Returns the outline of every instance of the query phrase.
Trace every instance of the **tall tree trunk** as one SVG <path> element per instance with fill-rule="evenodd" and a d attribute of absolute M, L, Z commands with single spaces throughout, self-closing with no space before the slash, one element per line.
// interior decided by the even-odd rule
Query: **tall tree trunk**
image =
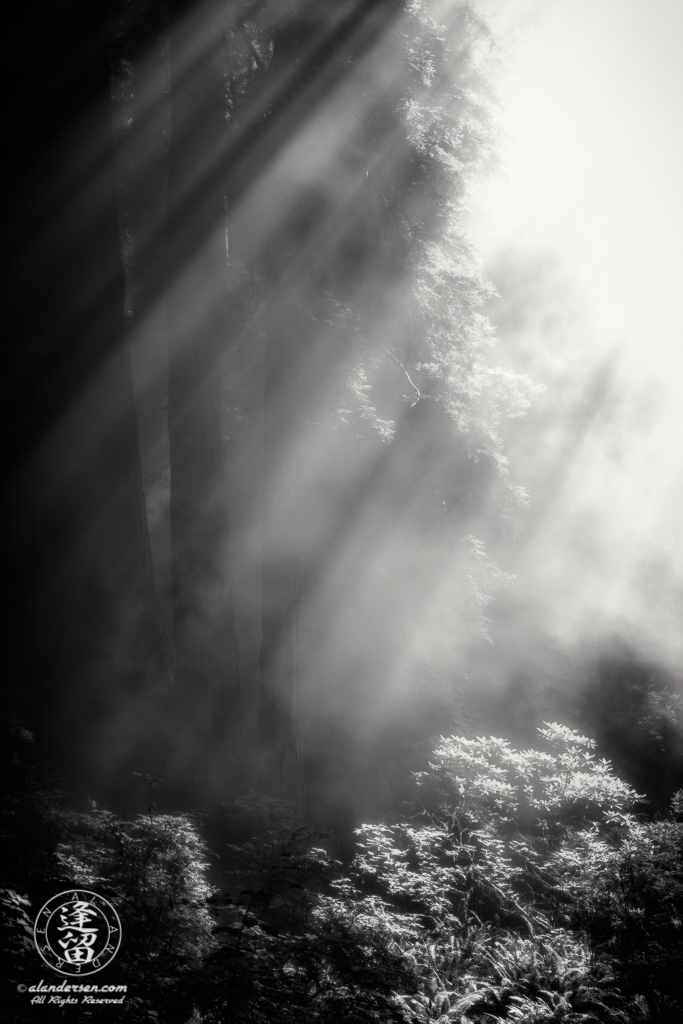
<path fill-rule="evenodd" d="M 292 802 L 296 815 L 303 815 L 305 788 L 302 736 L 299 703 L 299 628 L 300 567 L 291 549 L 292 521 L 296 507 L 294 476 L 296 472 L 297 420 L 293 391 L 293 364 L 300 349 L 292 313 L 275 300 L 268 316 L 267 342 L 264 355 L 263 505 L 262 512 L 263 542 L 262 621 L 260 671 L 261 686 L 259 722 L 264 785 L 273 793 Z"/>
<path fill-rule="evenodd" d="M 297 455 L 302 418 L 296 404 L 305 397 L 295 393 L 296 369 L 305 355 L 308 330 L 302 317 L 289 300 L 287 274 L 289 260 L 297 250 L 296 225 L 288 219 L 268 242 L 268 250 L 261 255 L 260 273 L 270 292 L 266 299 L 263 387 L 264 402 L 262 516 L 263 540 L 262 627 L 260 670 L 261 687 L 259 723 L 263 782 L 271 792 L 290 801 L 297 816 L 303 816 L 305 801 L 305 782 L 303 740 L 299 700 L 300 667 L 299 608 L 302 570 L 292 548 L 297 502 L 295 479 L 299 470 Z M 273 36 L 273 52 L 268 74 L 271 95 L 277 99 L 277 88 L 286 89 L 325 35 L 325 23 L 304 15 L 285 19 Z M 275 137 L 281 129 L 277 119 L 294 120 L 291 110 L 270 110 L 271 132 Z M 309 97 L 307 106 L 313 110 L 316 99 Z"/>
<path fill-rule="evenodd" d="M 171 529 L 176 675 L 180 707 L 186 719 L 186 767 L 216 796 L 224 790 L 235 762 L 240 703 L 229 570 L 229 518 L 226 452 L 223 435 L 221 352 L 228 343 L 227 268 L 224 203 L 218 168 L 225 153 L 225 118 L 220 35 L 212 10 L 206 5 L 179 1 L 171 4 L 171 144 L 168 210 L 169 263 L 168 267 L 169 419 L 171 474 Z"/>
<path fill-rule="evenodd" d="M 131 768 L 156 771 L 162 758 L 161 709 L 169 681 L 155 606 L 141 476 L 129 351 L 125 339 L 123 275 L 112 148 L 108 16 L 102 5 L 75 0 L 57 6 L 47 3 L 31 8 L 30 17 L 15 16 L 13 42 L 31 67 L 13 139 L 22 172 L 15 191 L 15 296 L 23 309 L 9 382 L 14 438 L 9 509 L 10 576 L 16 595 L 14 644 L 19 663 L 17 677 L 32 697 L 27 716 L 36 726 L 45 763 L 74 794 L 131 800 Z"/>
<path fill-rule="evenodd" d="M 268 240 L 267 252 L 261 254 L 259 272 L 271 293 L 265 318 L 263 504 L 263 575 L 260 724 L 261 753 L 265 785 L 275 794 L 290 799 L 298 816 L 305 814 L 306 796 L 304 733 L 300 705 L 301 660 L 300 613 L 306 572 L 311 573 L 312 565 L 302 566 L 295 538 L 300 528 L 296 518 L 306 514 L 296 493 L 307 401 L 314 397 L 303 392 L 299 377 L 311 351 L 313 322 L 299 307 L 301 298 L 290 299 L 291 288 L 311 283 L 290 278 L 290 267 L 310 240 L 317 216 L 297 207 L 300 196 L 295 194 L 291 208 Z M 290 141 L 353 65 L 392 18 L 392 4 L 379 0 L 338 4 L 308 2 L 278 13 L 272 24 L 272 57 L 260 91 L 267 115 L 251 122 L 252 134 L 265 136 L 250 148 L 264 160 L 275 161 L 283 139 Z M 250 146 L 245 146 L 244 166 L 249 166 Z"/>
<path fill-rule="evenodd" d="M 168 36 L 163 0 L 131 0 L 123 6 L 114 52 L 114 131 L 118 179 L 118 193 L 126 277 L 126 320 L 131 350 L 143 481 L 155 582 L 168 657 L 172 664 L 173 615 L 171 586 L 169 445 L 168 434 L 168 356 L 165 282 L 166 264 L 166 224 L 170 123 Z"/>

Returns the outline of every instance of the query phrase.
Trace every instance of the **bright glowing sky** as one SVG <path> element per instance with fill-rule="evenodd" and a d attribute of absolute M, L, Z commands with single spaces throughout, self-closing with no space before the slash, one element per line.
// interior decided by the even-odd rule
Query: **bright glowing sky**
<path fill-rule="evenodd" d="M 679 295 L 683 261 L 683 4 L 680 0 L 534 0 L 517 5 L 507 0 L 492 0 L 490 6 L 506 27 L 514 10 L 527 35 L 508 51 L 509 67 L 501 86 L 508 142 L 504 149 L 506 176 L 480 190 L 482 244 L 487 248 L 501 243 L 506 236 L 527 245 L 553 238 L 575 258 L 575 267 L 603 329 L 669 353 L 679 367 L 683 307 Z"/>
<path fill-rule="evenodd" d="M 478 188 L 472 199 L 471 229 L 487 258 L 510 248 L 520 254 L 550 250 L 559 256 L 567 279 L 579 292 L 591 335 L 575 341 L 597 365 L 608 352 L 618 351 L 629 388 L 648 387 L 655 411 L 646 430 L 629 428 L 628 414 L 621 413 L 622 450 L 619 459 L 611 458 L 604 435 L 590 436 L 565 483 L 562 517 L 548 523 L 538 541 L 547 568 L 530 570 L 540 601 L 554 603 L 556 623 L 601 616 L 620 622 L 623 630 L 643 629 L 646 644 L 660 648 L 670 663 L 681 653 L 682 563 L 683 362 L 683 0 L 487 0 L 484 4 L 501 31 L 508 60 L 499 85 L 503 111 L 505 173 Z M 591 534 L 585 558 L 575 541 Z M 553 591 L 552 579 L 562 579 L 562 590 Z M 500 344 L 505 347 L 505 329 L 500 324 Z"/>

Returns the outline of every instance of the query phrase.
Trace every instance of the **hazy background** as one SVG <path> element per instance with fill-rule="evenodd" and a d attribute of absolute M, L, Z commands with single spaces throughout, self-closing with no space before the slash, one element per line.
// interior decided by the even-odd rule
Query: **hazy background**
<path fill-rule="evenodd" d="M 484 4 L 500 34 L 503 51 L 499 72 L 503 173 L 473 188 L 469 226 L 484 255 L 487 274 L 500 293 L 488 310 L 498 332 L 497 361 L 527 373 L 548 388 L 525 421 L 515 421 L 507 440 L 514 479 L 529 488 L 532 504 L 522 520 L 523 543 L 500 558 L 503 569 L 518 574 L 513 589 L 494 608 L 497 673 L 508 677 L 515 662 L 537 658 L 548 640 L 573 653 L 624 643 L 639 655 L 676 671 L 680 664 L 683 560 L 681 534 L 683 406 L 680 400 L 683 322 L 679 290 L 683 267 L 683 204 L 680 182 L 683 147 L 683 7 L 674 0 L 598 0 L 491 1 Z"/>
<path fill-rule="evenodd" d="M 28 321 L 21 420 L 44 444 L 20 500 L 17 532 L 35 564 L 32 577 L 21 553 L 11 556 L 35 644 L 38 699 L 50 769 L 61 776 L 65 761 L 83 795 L 124 790 L 138 770 L 190 782 L 184 800 L 279 778 L 290 762 L 320 790 L 314 810 L 336 789 L 351 806 L 382 774 L 403 778 L 417 742 L 429 744 L 438 731 L 498 730 L 516 741 L 546 718 L 580 725 L 582 693 L 632 685 L 654 700 L 679 672 L 681 639 L 679 308 L 676 285 L 683 259 L 679 189 L 682 13 L 673 3 L 483 2 L 500 40 L 490 67 L 490 36 L 464 1 L 263 3 L 245 39 L 240 4 L 213 5 L 178 0 L 170 33 L 156 3 L 142 4 L 151 25 L 121 20 L 113 91 L 116 164 L 111 158 L 110 60 L 100 59 L 97 82 L 74 83 L 63 120 L 80 146 L 62 146 L 48 175 L 38 146 L 24 190 L 36 223 L 51 201 L 58 212 L 37 232 L 23 286 L 38 324 Z M 72 395 L 48 371 L 35 387 L 33 353 L 43 369 L 43 341 L 72 374 Z M 83 297 L 107 344 L 94 354 L 82 322 Z M 81 187 L 92 166 L 104 168 L 99 189 Z M 465 205 L 467 231 L 485 263 L 483 275 L 460 220 Z M 498 96 L 497 125 L 489 123 L 489 91 Z M 646 719 L 635 697 L 629 713 L 639 729 Z M 499 172 L 480 178 L 499 146 Z M 91 49 L 86 25 L 72 51 Z M 371 813 L 387 802 L 380 778 Z M 37 85 L 26 110 L 43 109 Z M 48 31 L 43 48 L 59 71 Z M 74 398 L 68 431 L 58 424 Z M 64 724 L 79 721 L 77 743 Z M 80 126 L 90 104 L 93 129 Z"/>

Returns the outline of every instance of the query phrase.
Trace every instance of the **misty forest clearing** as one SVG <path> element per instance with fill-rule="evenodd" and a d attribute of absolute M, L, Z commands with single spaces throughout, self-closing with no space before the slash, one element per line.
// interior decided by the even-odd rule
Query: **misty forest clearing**
<path fill-rule="evenodd" d="M 683 268 L 681 208 L 668 166 L 682 150 L 678 55 L 683 19 L 668 0 L 644 27 L 635 4 L 476 0 L 118 0 L 109 6 L 73 0 L 12 13 L 10 35 L 32 66 L 12 116 L 12 296 L 19 312 L 9 358 L 6 541 L 8 693 L 4 705 L 3 932 L 14 1021 L 72 1012 L 56 1004 L 35 1010 L 27 988 L 45 973 L 32 925 L 42 905 L 66 890 L 100 894 L 121 918 L 121 941 L 98 979 L 128 989 L 116 1010 L 82 1003 L 79 1016 L 185 1024 L 444 1023 L 678 1024 L 683 1017 L 683 783 L 681 490 L 680 332 L 672 268 Z M 654 113 L 641 121 L 651 193 L 622 108 L 641 49 L 647 78 L 638 94 Z M 96 955 L 81 943 L 77 973 Z"/>

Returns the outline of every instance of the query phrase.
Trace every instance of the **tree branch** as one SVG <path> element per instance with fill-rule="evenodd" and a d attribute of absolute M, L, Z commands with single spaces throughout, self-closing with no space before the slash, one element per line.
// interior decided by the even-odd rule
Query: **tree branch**
<path fill-rule="evenodd" d="M 370 339 L 401 368 L 409 383 L 416 393 L 416 397 L 414 402 L 410 405 L 415 405 L 419 401 L 422 396 L 419 389 L 410 376 L 407 369 L 394 353 L 389 350 L 373 336 L 369 335 Z"/>
<path fill-rule="evenodd" d="M 158 139 L 168 145 L 168 140 L 161 135 L 145 130 L 129 127 L 117 128 L 112 130 L 114 135 L 115 134 L 130 132 L 147 135 Z"/>

